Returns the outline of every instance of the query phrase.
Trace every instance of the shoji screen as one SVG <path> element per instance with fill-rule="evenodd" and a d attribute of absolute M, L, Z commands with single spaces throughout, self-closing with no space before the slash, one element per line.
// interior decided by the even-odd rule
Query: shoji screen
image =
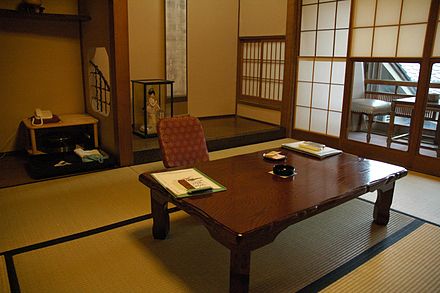
<path fill-rule="evenodd" d="M 280 37 L 249 37 L 240 39 L 241 69 L 240 82 L 241 88 L 239 100 L 244 101 L 249 97 L 260 98 L 269 101 L 274 101 L 281 102 L 283 93 L 283 81 L 285 40 L 284 36 Z M 253 100 L 257 105 L 263 101 Z"/>
<path fill-rule="evenodd" d="M 353 23 L 351 57 L 421 57 L 423 52 L 423 48 L 431 0 L 354 0 Z"/>
<path fill-rule="evenodd" d="M 439 14 L 439 18 L 437 22 L 437 26 L 435 39 L 433 53 L 433 57 L 440 57 L 440 12 Z"/>
<path fill-rule="evenodd" d="M 303 0 L 301 10 L 301 23 L 300 52 L 298 60 L 298 69 L 297 92 L 295 111 L 295 121 L 294 128 L 333 136 L 339 136 L 342 112 L 342 107 L 347 49 L 347 44 L 350 14 L 350 0 L 331 1 Z"/>

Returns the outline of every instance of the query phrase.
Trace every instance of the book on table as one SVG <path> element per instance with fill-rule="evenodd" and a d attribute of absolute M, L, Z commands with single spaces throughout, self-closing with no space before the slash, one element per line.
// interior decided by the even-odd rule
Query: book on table
<path fill-rule="evenodd" d="M 153 173 L 151 175 L 155 180 L 171 193 L 174 197 L 179 198 L 221 191 L 226 190 L 224 186 L 212 179 L 197 169 L 195 168 L 190 168 L 188 169 L 184 169 L 172 171 Z"/>
<path fill-rule="evenodd" d="M 342 151 L 337 149 L 331 148 L 322 144 L 306 141 L 297 141 L 299 142 L 295 142 L 282 144 L 282 147 L 291 150 L 299 152 L 313 156 L 321 159 L 342 153 Z"/>

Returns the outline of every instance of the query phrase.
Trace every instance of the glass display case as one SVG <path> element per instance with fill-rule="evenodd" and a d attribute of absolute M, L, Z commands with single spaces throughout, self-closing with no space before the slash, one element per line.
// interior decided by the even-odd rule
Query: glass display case
<path fill-rule="evenodd" d="M 133 133 L 145 138 L 149 137 L 153 137 L 157 135 L 156 126 L 159 119 L 168 116 L 173 116 L 173 104 L 174 100 L 173 93 L 173 87 L 174 81 L 157 79 L 141 79 L 139 80 L 131 80 L 132 86 L 132 125 Z M 166 109 L 169 105 L 170 109 Z"/>

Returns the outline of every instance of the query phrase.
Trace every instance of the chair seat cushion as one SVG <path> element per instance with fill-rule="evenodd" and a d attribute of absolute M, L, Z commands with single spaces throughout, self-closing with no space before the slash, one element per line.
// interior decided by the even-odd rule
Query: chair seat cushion
<path fill-rule="evenodd" d="M 389 102 L 384 101 L 375 99 L 353 99 L 352 102 L 351 111 L 353 112 L 369 114 L 377 115 L 378 114 L 387 114 L 391 112 L 391 103 Z"/>

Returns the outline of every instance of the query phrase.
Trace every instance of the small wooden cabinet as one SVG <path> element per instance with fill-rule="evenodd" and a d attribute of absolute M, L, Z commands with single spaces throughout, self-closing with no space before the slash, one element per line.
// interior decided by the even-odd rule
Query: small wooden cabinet
<path fill-rule="evenodd" d="M 63 131 L 63 129 L 69 129 L 70 131 L 73 129 L 79 129 L 83 127 L 90 127 L 90 138 L 94 147 L 98 149 L 98 127 L 97 129 L 98 120 L 90 115 L 84 114 L 67 114 L 63 115 L 59 115 L 60 121 L 55 123 L 49 123 L 41 125 L 33 125 L 30 117 L 23 120 L 23 123 L 27 129 L 29 136 L 29 142 L 27 148 L 28 153 L 32 155 L 42 154 L 49 153 L 41 150 L 41 142 L 39 137 L 43 137 L 48 133 L 59 131 Z"/>

